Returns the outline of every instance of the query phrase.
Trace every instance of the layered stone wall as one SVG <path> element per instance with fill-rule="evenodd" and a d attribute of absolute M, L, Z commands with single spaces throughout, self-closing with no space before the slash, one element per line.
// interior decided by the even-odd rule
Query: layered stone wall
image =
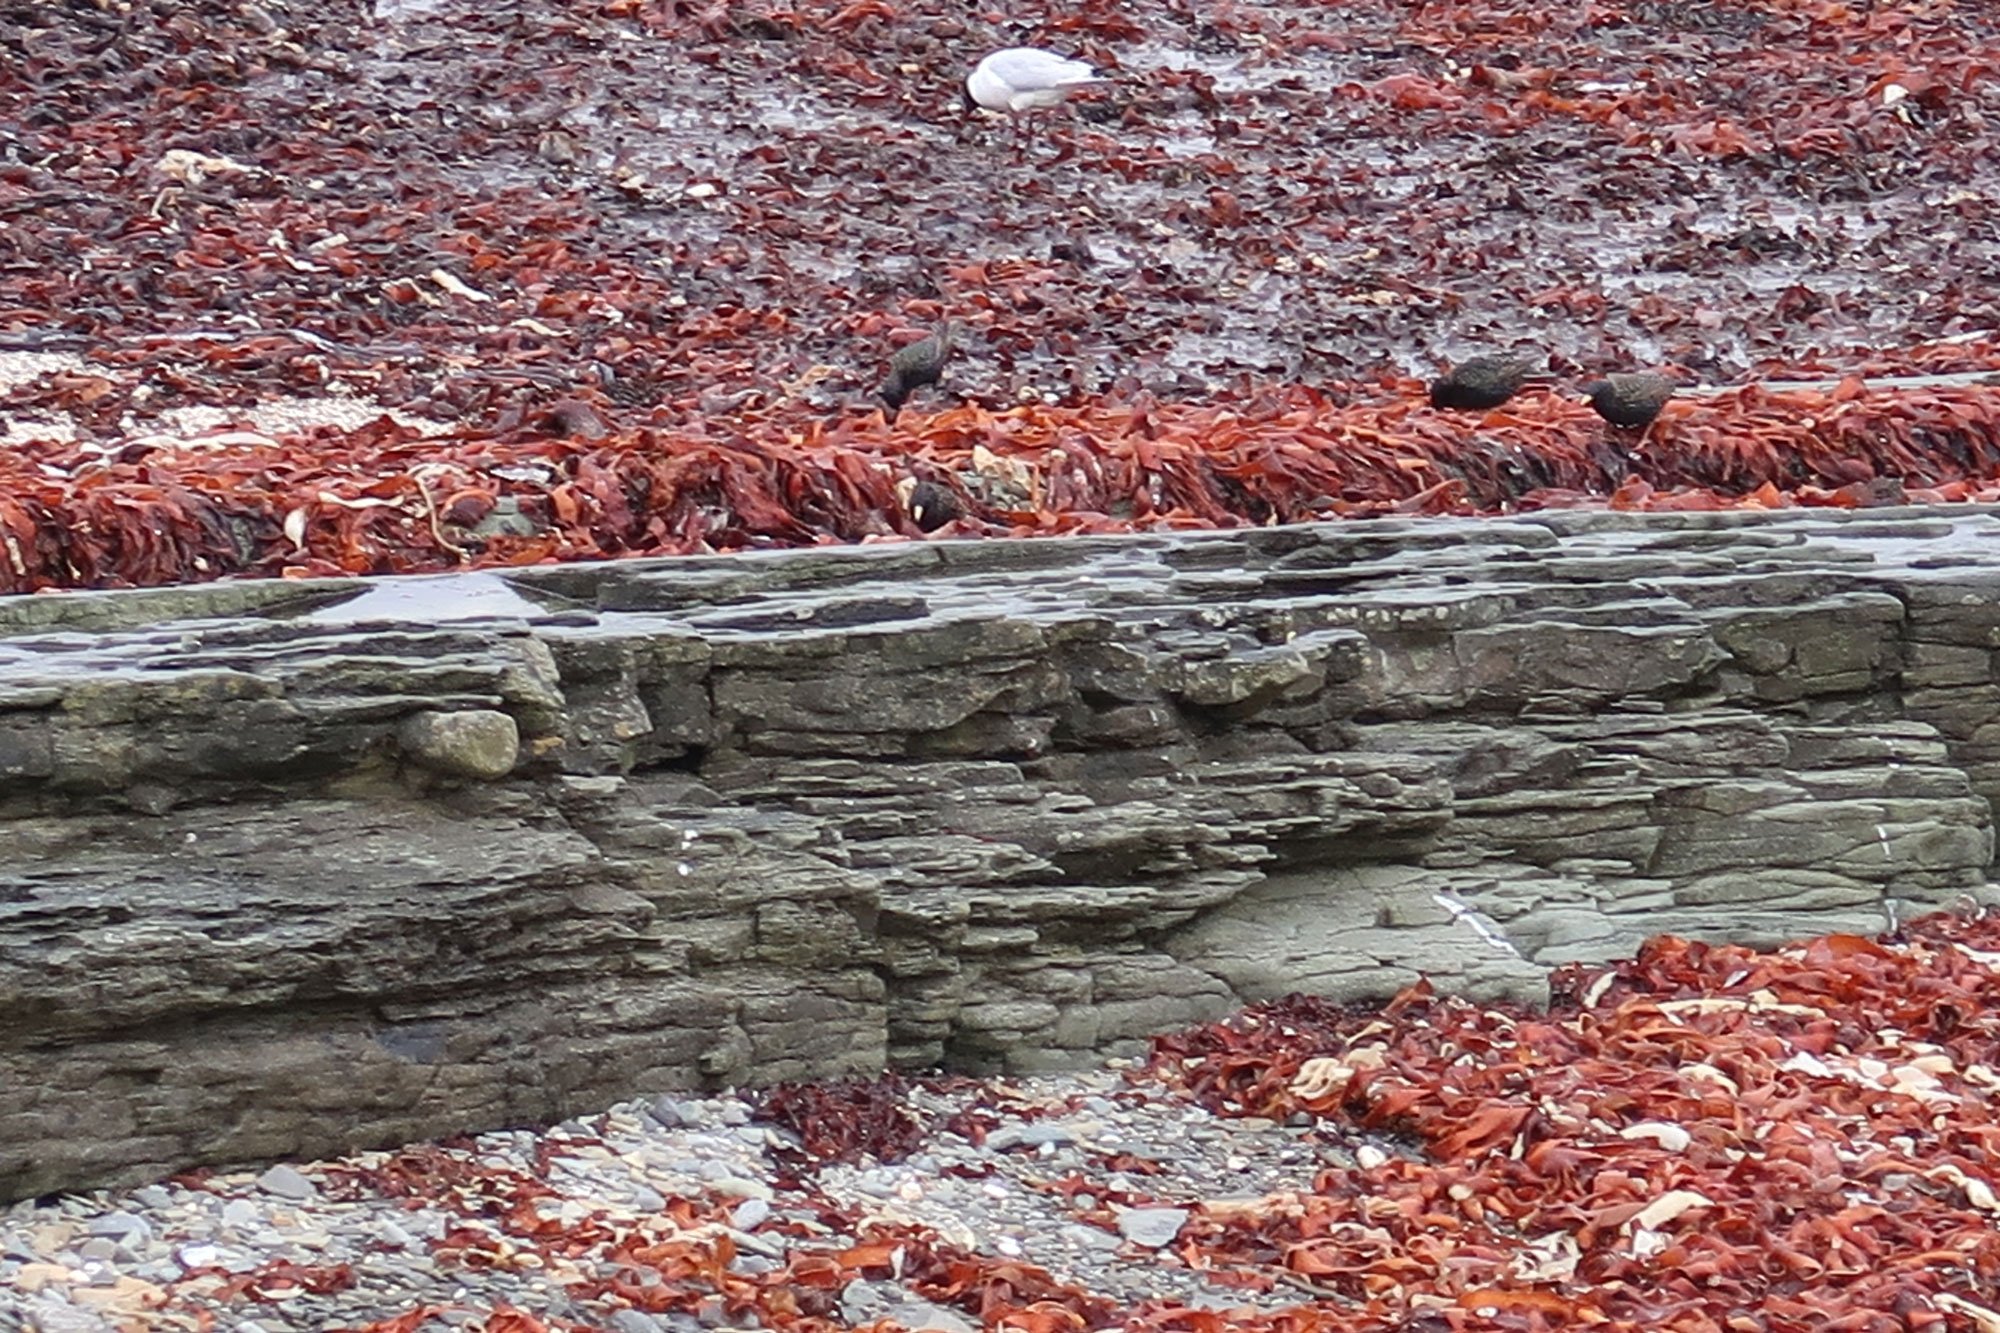
<path fill-rule="evenodd" d="M 362 583 L 271 584 L 0 600 L 0 1197 L 555 1118 L 644 1092 L 935 1065 L 1018 1072 L 1077 1062 L 1292 989 L 1369 999 L 1426 974 L 1449 989 L 1535 1001 L 1554 963 L 1615 957 L 1660 930 L 1765 943 L 1837 929 L 1874 932 L 1911 913 L 1986 897 L 2000 765 L 2000 522 L 1976 509 L 1764 516 L 1552 514 L 1507 521 L 1374 523 L 1146 538 L 901 545 Z"/>

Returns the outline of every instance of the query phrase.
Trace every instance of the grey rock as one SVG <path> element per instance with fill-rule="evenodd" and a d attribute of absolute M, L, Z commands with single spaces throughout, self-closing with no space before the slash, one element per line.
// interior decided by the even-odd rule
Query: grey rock
<path fill-rule="evenodd" d="M 699 1128 L 708 1123 L 707 1111 L 700 1102 L 678 1100 L 670 1096 L 663 1095 L 652 1103 L 649 1113 L 656 1122 L 669 1129 L 682 1127 Z"/>
<path fill-rule="evenodd" d="M 258 1177 L 257 1184 L 263 1190 L 278 1197 L 295 1201 L 318 1197 L 318 1187 L 294 1168 L 284 1163 L 280 1163 L 268 1169 Z"/>
<path fill-rule="evenodd" d="M 667 1327 L 650 1314 L 633 1309 L 620 1309 L 612 1312 L 606 1319 L 607 1326 L 615 1333 L 664 1333 Z"/>
<path fill-rule="evenodd" d="M 1048 1121 L 1032 1121 L 1016 1125 L 1004 1125 L 987 1134 L 985 1146 L 989 1151 L 1000 1152 L 1023 1146 L 1038 1148 L 1075 1143 L 1076 1135 L 1070 1128 L 1058 1122 Z"/>
<path fill-rule="evenodd" d="M 264 1212 L 257 1204 L 247 1199 L 236 1198 L 225 1201 L 221 1211 L 221 1219 L 224 1225 L 239 1230 L 260 1227 L 264 1224 Z M 310 1197 L 309 1192 L 296 1195 L 285 1195 L 280 1197 Z"/>
<path fill-rule="evenodd" d="M 34 1333 L 104 1333 L 107 1323 L 100 1313 L 78 1308 L 45 1293 L 29 1301 L 24 1311 L 25 1319 L 24 1327 Z"/>
<path fill-rule="evenodd" d="M 850 1324 L 866 1323 L 886 1317 L 889 1311 L 901 1303 L 903 1293 L 892 1285 L 863 1279 L 857 1279 L 847 1284 L 841 1291 L 839 1306 L 842 1317 Z"/>
<path fill-rule="evenodd" d="M 1065 1242 L 1077 1248 L 1089 1251 L 1114 1251 L 1121 1247 L 1121 1238 L 1095 1227 L 1078 1224 L 1067 1224 L 1060 1231 Z"/>
<path fill-rule="evenodd" d="M 120 1210 L 88 1218 L 85 1229 L 91 1236 L 106 1237 L 140 1246 L 150 1243 L 154 1233 L 153 1225 L 146 1218 L 130 1212 Z"/>
<path fill-rule="evenodd" d="M 712 1181 L 715 1192 L 723 1196 L 767 1202 L 775 1196 L 770 1186 L 761 1181 L 741 1176 L 723 1175 Z"/>
<path fill-rule="evenodd" d="M 1159 1248 L 1170 1244 L 1179 1234 L 1191 1215 L 1188 1209 L 1158 1207 L 1143 1208 L 1121 1208 L 1116 1210 L 1117 1224 L 1121 1235 L 1131 1243 L 1149 1248 Z"/>
<path fill-rule="evenodd" d="M 416 762 L 441 773 L 459 777 L 488 780 L 504 777 L 513 770 L 520 756 L 520 734 L 515 718 L 495 710 L 467 710 L 450 712 L 423 712 L 405 719 L 397 736 L 404 752 Z"/>
<path fill-rule="evenodd" d="M 770 1217 L 772 1211 L 769 1202 L 755 1197 L 746 1199 L 732 1211 L 730 1221 L 731 1226 L 740 1230 L 752 1231 Z"/>
<path fill-rule="evenodd" d="M 2000 754 L 2000 522 L 1973 508 L 1930 514 L 1708 516 L 1553 513 L 1509 521 L 1394 522 L 1014 545 L 856 548 L 482 574 L 432 583 L 58 595 L 0 608 L 0 805 L 10 909 L 0 926 L 0 994 L 34 1021 L 0 1046 L 0 1198 L 150 1181 L 197 1162 L 265 1163 L 478 1128 L 550 1121 L 664 1089 L 645 1114 L 704 1143 L 672 1151 L 725 1180 L 768 1143 L 729 1088 L 936 1064 L 1015 1074 L 1077 1066 L 1286 990 L 1377 1000 L 1421 975 L 1457 994 L 1535 1001 L 1553 964 L 1610 957 L 1656 929 L 1745 942 L 1857 928 L 1987 893 Z M 1031 1122 L 999 1131 L 990 1151 L 1065 1154 L 1073 1145 Z M 108 1102 L 92 1091 L 112 1061 L 145 1096 Z"/>
<path fill-rule="evenodd" d="M 977 1333 L 981 1325 L 952 1310 L 921 1299 L 911 1299 L 893 1308 L 888 1316 L 910 1333 Z"/>

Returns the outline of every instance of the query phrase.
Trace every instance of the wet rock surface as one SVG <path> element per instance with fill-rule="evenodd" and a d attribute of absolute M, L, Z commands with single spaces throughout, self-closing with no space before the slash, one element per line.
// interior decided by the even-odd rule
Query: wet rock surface
<path fill-rule="evenodd" d="M 560 568 L 446 579 L 38 598 L 0 605 L 0 1008 L 0 1195 L 149 1180 L 198 1163 L 256 1164 L 589 1113 L 641 1091 L 706 1090 L 897 1067 L 1027 1075 L 1133 1051 L 1145 1037 L 1297 989 L 1365 1001 L 1417 978 L 1485 998 L 1539 999 L 1551 965 L 1619 956 L 1656 931 L 1761 942 L 1885 924 L 1986 890 L 2000 758 L 1996 519 L 1969 509 L 1774 516 L 1553 514 L 1493 523 L 1409 522 L 1018 544 L 943 543 Z"/>

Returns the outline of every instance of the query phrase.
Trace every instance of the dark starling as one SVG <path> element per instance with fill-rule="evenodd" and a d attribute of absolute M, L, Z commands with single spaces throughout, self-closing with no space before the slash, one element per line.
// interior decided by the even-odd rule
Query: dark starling
<path fill-rule="evenodd" d="M 944 486 L 926 479 L 917 481 L 908 494 L 906 504 L 913 521 L 920 530 L 927 533 L 935 531 L 963 515 L 963 509 L 958 497 Z"/>
<path fill-rule="evenodd" d="M 1611 374 L 1610 376 L 1584 384 L 1581 389 L 1599 415 L 1612 425 L 1628 428 L 1645 428 L 1653 422 L 1675 391 L 1675 383 L 1664 376 L 1650 373 Z"/>
<path fill-rule="evenodd" d="M 906 399 L 917 389 L 935 384 L 952 349 L 955 330 L 951 321 L 947 320 L 932 334 L 898 350 L 891 359 L 890 371 L 879 392 L 888 410 L 888 416 L 893 420 Z"/>
<path fill-rule="evenodd" d="M 1533 363 L 1523 358 L 1499 356 L 1480 356 L 1471 358 L 1453 367 L 1443 376 L 1433 381 L 1430 387 L 1430 404 L 1434 409 L 1487 410 L 1501 406 L 1516 394 L 1533 373 Z"/>

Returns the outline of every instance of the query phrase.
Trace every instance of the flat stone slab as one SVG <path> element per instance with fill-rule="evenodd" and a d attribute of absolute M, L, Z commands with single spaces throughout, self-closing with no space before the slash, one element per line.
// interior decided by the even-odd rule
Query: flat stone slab
<path fill-rule="evenodd" d="M 0 601 L 0 1198 L 146 1179 L 203 1163 L 255 1164 L 572 1115 L 630 1097 L 906 1067 L 1028 1072 L 1139 1050 L 1148 1036 L 1294 990 L 1377 1000 L 1424 975 L 1443 989 L 1535 1003 L 1553 966 L 1617 957 L 1659 930 L 1759 942 L 1860 930 L 1987 895 L 2000 760 L 2000 519 L 1970 508 L 1756 514 L 1555 514 L 1006 543 L 933 542 L 388 580 L 252 584 Z"/>

